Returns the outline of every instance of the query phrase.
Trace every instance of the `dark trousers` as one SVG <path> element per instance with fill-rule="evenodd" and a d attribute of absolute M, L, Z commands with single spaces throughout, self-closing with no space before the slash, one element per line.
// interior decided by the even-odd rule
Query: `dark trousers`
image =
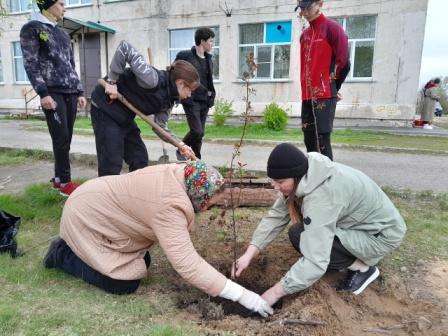
<path fill-rule="evenodd" d="M 140 130 L 134 120 L 126 125 L 120 125 L 114 120 L 104 111 L 92 105 L 91 111 L 91 115 L 95 138 L 97 154 L 98 168 L 98 176 L 115 175 L 119 175 L 121 171 L 124 160 L 129 166 L 129 171 L 133 171 L 148 166 L 148 153 L 145 145 L 140 135 Z"/>
<path fill-rule="evenodd" d="M 331 144 L 331 134 L 333 127 L 333 123 L 335 115 L 336 105 L 336 98 L 330 98 L 326 99 L 318 99 L 314 101 L 308 100 L 302 102 L 302 109 L 301 113 L 302 125 L 302 129 L 304 136 L 304 141 L 308 152 L 319 152 L 333 160 L 333 156 Z"/>
<path fill-rule="evenodd" d="M 335 236 L 332 247 L 330 257 L 330 262 L 328 266 L 328 270 L 344 270 L 354 263 L 356 257 L 351 254 L 341 243 L 338 237 Z M 301 234 L 304 230 L 303 224 L 296 224 L 291 226 L 288 233 L 290 241 L 295 249 L 300 252 L 300 242 Z"/>
<path fill-rule="evenodd" d="M 100 273 L 81 260 L 71 249 L 62 238 L 54 252 L 55 254 L 54 259 L 55 263 L 54 267 L 58 268 L 76 277 L 81 279 L 90 284 L 100 288 L 109 293 L 116 294 L 129 294 L 135 292 L 139 286 L 141 280 L 121 280 L 113 279 Z"/>
<path fill-rule="evenodd" d="M 208 116 L 209 108 L 206 102 L 195 102 L 191 104 L 183 104 L 184 109 L 190 130 L 184 137 L 183 142 L 187 145 L 191 147 L 194 152 L 196 157 L 200 159 L 201 155 L 202 139 L 204 135 L 207 116 Z"/>
<path fill-rule="evenodd" d="M 303 131 L 304 137 L 304 142 L 308 153 L 309 152 L 319 152 L 324 155 L 333 160 L 333 154 L 331 144 L 331 133 L 320 133 L 316 136 L 315 130 L 311 130 L 307 129 L 309 130 Z M 317 145 L 319 142 L 319 150 Z"/>
<path fill-rule="evenodd" d="M 56 110 L 44 110 L 45 115 L 48 128 L 51 137 L 55 163 L 54 167 L 54 176 L 59 178 L 62 183 L 66 183 L 71 181 L 71 174 L 69 154 L 73 131 L 77 110 L 77 102 L 78 96 L 75 94 L 71 94 L 49 93 L 57 105 Z"/>

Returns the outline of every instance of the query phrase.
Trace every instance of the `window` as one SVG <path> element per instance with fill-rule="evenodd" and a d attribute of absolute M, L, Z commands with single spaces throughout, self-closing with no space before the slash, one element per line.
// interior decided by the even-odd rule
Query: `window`
<path fill-rule="evenodd" d="M 178 52 L 184 50 L 189 50 L 194 44 L 195 46 L 194 35 L 197 28 L 192 28 L 190 29 L 184 29 L 170 30 L 169 33 L 170 38 L 169 51 L 169 60 L 171 64 L 175 59 Z M 209 27 L 214 31 L 215 35 L 214 42 L 214 46 L 212 50 L 213 58 L 213 79 L 219 79 L 219 27 Z"/>
<path fill-rule="evenodd" d="M 351 68 L 348 78 L 357 79 L 371 79 L 373 74 L 373 63 L 374 49 L 376 30 L 376 16 L 353 16 L 355 17 L 339 18 L 334 18 L 345 30 L 349 40 Z"/>
<path fill-rule="evenodd" d="M 27 12 L 31 10 L 31 6 L 32 0 L 9 0 L 9 9 L 10 13 L 14 13 Z"/>
<path fill-rule="evenodd" d="M 14 77 L 15 83 L 29 83 L 29 81 L 25 71 L 22 52 L 20 44 L 20 42 L 12 42 L 13 46 L 13 59 Z"/>
<path fill-rule="evenodd" d="M 66 2 L 65 2 L 67 7 L 72 6 L 77 6 L 87 4 L 92 4 L 92 0 L 66 0 Z"/>
<path fill-rule="evenodd" d="M 289 78 L 290 55 L 291 35 L 291 21 L 283 21 L 281 22 L 275 22 L 255 24 L 248 24 L 240 25 L 239 34 L 239 76 L 242 77 L 243 72 L 248 71 L 246 60 L 249 55 L 253 53 L 257 67 L 255 77 L 258 79 L 278 79 Z"/>

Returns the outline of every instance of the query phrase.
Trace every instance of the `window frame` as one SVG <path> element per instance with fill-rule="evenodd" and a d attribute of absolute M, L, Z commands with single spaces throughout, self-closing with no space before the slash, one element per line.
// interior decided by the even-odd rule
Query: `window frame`
<path fill-rule="evenodd" d="M 16 42 L 20 47 L 20 41 L 11 41 L 11 47 L 12 45 L 11 52 L 12 60 L 13 74 L 13 78 L 14 84 L 22 84 L 29 85 L 30 83 L 29 79 L 26 72 L 25 68 L 24 67 L 24 72 L 27 79 L 26 81 L 17 80 L 16 65 L 16 60 L 19 59 L 24 59 L 23 54 L 20 56 L 16 56 L 15 53 L 15 46 Z M 24 64 L 24 62 L 21 63 Z"/>
<path fill-rule="evenodd" d="M 93 4 L 93 0 L 88 0 L 91 2 L 87 3 L 83 3 L 81 1 L 83 0 L 75 0 L 78 2 L 75 4 L 69 4 L 69 0 L 65 0 L 65 7 L 68 8 L 72 8 L 88 6 L 92 6 Z"/>
<path fill-rule="evenodd" d="M 270 62 L 262 62 L 262 64 L 271 64 L 269 77 L 260 77 L 256 76 L 249 81 L 260 82 L 282 82 L 291 80 L 290 69 L 291 71 L 291 50 L 293 31 L 291 31 L 291 42 L 282 42 L 268 43 L 266 42 L 267 32 L 267 24 L 275 22 L 288 22 L 292 25 L 292 20 L 283 20 L 279 21 L 275 21 L 257 22 L 251 23 L 243 23 L 238 25 L 238 37 L 240 40 L 240 34 L 242 26 L 249 25 L 263 24 L 263 42 L 259 43 L 241 44 L 239 39 L 238 44 L 238 79 L 242 81 L 242 75 L 240 67 L 241 48 L 248 47 L 253 47 L 255 60 L 259 59 L 258 58 L 258 49 L 261 47 L 271 47 L 271 55 Z M 278 78 L 274 78 L 275 66 L 275 50 L 276 46 L 281 46 L 284 45 L 288 45 L 290 48 L 289 69 L 287 77 Z"/>
<path fill-rule="evenodd" d="M 197 26 L 199 27 L 179 28 L 168 29 L 168 64 L 172 64 L 171 58 L 171 54 L 173 51 L 177 51 L 176 54 L 181 51 L 185 50 L 189 50 L 194 44 L 195 46 L 194 36 L 194 32 L 199 28 L 201 28 L 201 26 Z M 178 31 L 181 30 L 192 30 L 193 32 L 193 39 L 192 43 L 189 47 L 183 48 L 171 48 L 171 32 L 174 31 Z M 212 51 L 212 55 L 214 55 L 214 50 L 217 50 L 220 58 L 220 46 L 214 43 L 213 46 Z M 215 36 L 217 30 L 219 35 L 220 31 L 220 26 L 218 25 L 216 26 L 207 26 L 207 28 L 209 28 L 215 31 Z M 220 81 L 221 76 L 220 75 L 219 63 L 218 65 L 218 77 L 213 77 L 213 81 L 216 82 Z M 219 43 L 221 39 L 221 38 L 220 34 L 219 37 Z M 212 67 L 215 68 L 215 62 Z M 174 63 L 174 58 L 173 61 Z"/>
<path fill-rule="evenodd" d="M 334 19 L 339 25 L 338 19 L 342 19 L 342 27 L 346 33 L 347 19 L 350 17 L 375 17 L 375 36 L 372 38 L 348 38 L 348 41 L 350 53 L 349 57 L 351 64 L 350 72 L 347 76 L 347 81 L 372 81 L 374 76 L 374 64 L 375 56 L 376 42 L 378 26 L 378 15 L 355 15 L 351 16 L 344 16 L 332 17 L 333 21 Z M 356 49 L 356 44 L 359 42 L 373 42 L 373 53 L 371 67 L 372 76 L 368 77 L 353 77 L 354 70 Z"/>
<path fill-rule="evenodd" d="M 34 2 L 31 0 L 30 0 L 30 4 L 26 7 L 30 7 L 25 9 L 22 8 L 18 11 L 11 11 L 12 5 L 11 7 L 11 3 L 15 0 L 8 0 L 7 6 L 8 4 L 8 8 L 10 11 L 6 14 L 11 15 L 18 14 L 22 14 L 31 12 L 32 7 Z M 20 0 L 16 0 L 16 2 L 19 1 L 21 7 L 22 1 Z M 36 7 L 37 9 L 37 6 Z"/>

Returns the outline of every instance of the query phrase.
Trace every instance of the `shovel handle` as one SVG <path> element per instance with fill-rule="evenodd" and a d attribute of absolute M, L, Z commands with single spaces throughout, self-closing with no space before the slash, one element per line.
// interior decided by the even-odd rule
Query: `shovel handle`
<path fill-rule="evenodd" d="M 155 130 L 158 135 L 162 135 L 169 143 L 181 150 L 186 145 L 177 140 L 173 136 L 160 126 L 152 119 L 148 116 L 143 113 L 130 103 L 122 94 L 118 92 L 118 96 L 117 99 L 129 109 L 141 118 L 151 126 Z M 101 78 L 96 82 L 104 88 L 105 88 L 107 83 L 104 79 Z M 194 161 L 198 158 L 194 157 Z"/>

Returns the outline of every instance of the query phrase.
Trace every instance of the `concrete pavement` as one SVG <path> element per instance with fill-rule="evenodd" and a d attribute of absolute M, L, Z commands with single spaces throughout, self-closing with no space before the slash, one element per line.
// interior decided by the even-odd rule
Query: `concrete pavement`
<path fill-rule="evenodd" d="M 379 152 L 375 151 L 364 151 L 341 148 L 334 148 L 335 161 L 357 168 L 365 173 L 382 186 L 387 186 L 411 189 L 416 191 L 429 190 L 436 192 L 448 192 L 448 181 L 446 169 L 448 165 L 448 155 L 441 155 Z M 50 135 L 46 132 L 27 131 L 23 126 L 24 122 L 4 120 L 0 122 L 0 147 L 36 149 L 52 151 Z M 268 156 L 275 144 L 261 146 L 252 144 L 243 146 L 241 156 L 237 159 L 246 164 L 246 170 L 265 171 Z M 208 142 L 203 144 L 203 159 L 216 167 L 229 166 L 234 146 L 230 145 Z M 71 153 L 96 154 L 94 136 L 82 136 L 74 135 L 71 149 Z M 160 140 L 144 140 L 149 152 L 150 160 L 156 161 L 162 154 L 162 145 Z M 165 144 L 170 159 L 175 160 L 175 149 L 171 145 Z M 72 175 L 76 178 L 76 168 Z"/>

